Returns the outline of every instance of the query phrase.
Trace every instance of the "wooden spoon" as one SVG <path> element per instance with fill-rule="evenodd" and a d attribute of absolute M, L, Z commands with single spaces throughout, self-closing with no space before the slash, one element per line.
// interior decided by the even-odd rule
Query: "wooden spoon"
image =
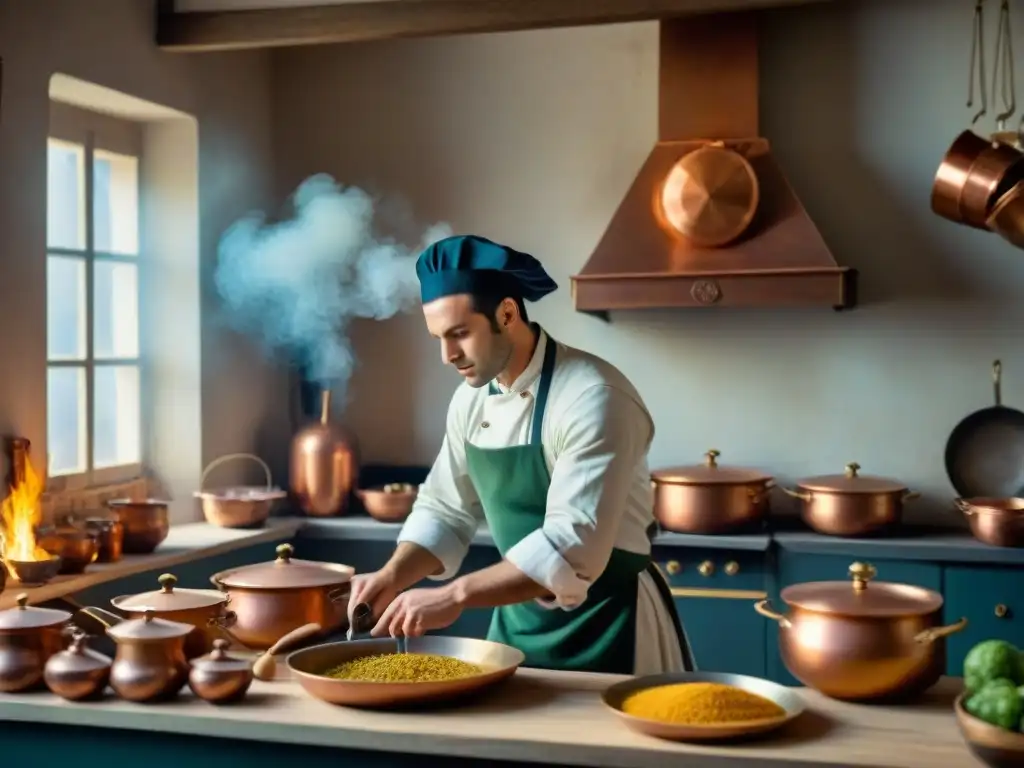
<path fill-rule="evenodd" d="M 255 660 L 253 667 L 253 673 L 256 678 L 263 681 L 270 681 L 274 679 L 276 672 L 276 662 L 274 655 L 291 645 L 299 642 L 322 631 L 321 625 L 317 623 L 311 623 L 299 627 L 289 632 L 279 639 L 268 649 Z"/>

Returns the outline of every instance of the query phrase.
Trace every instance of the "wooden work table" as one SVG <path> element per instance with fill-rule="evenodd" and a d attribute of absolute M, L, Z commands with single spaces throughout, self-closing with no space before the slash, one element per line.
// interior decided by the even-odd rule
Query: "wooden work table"
<path fill-rule="evenodd" d="M 522 668 L 510 681 L 466 703 L 433 711 L 377 712 L 336 707 L 308 697 L 283 671 L 273 683 L 254 683 L 247 700 L 235 706 L 215 707 L 193 698 L 187 688 L 178 701 L 160 705 L 134 705 L 111 697 L 101 702 L 72 704 L 45 693 L 0 696 L 0 735 L 8 758 L 39 755 L 40 738 L 46 739 L 46 754 L 58 764 L 63 761 L 50 751 L 61 743 L 68 745 L 67 760 L 90 743 L 101 745 L 107 762 L 136 757 L 149 767 L 178 764 L 211 765 L 227 756 L 247 766 L 281 766 L 280 759 L 348 758 L 347 764 L 363 766 L 421 766 L 425 758 L 444 758 L 446 766 L 547 765 L 623 768 L 790 766 L 802 768 L 978 768 L 960 737 L 951 707 L 961 681 L 947 678 L 916 704 L 895 707 L 844 704 L 803 689 L 809 707 L 803 716 L 774 735 L 744 745 L 706 746 L 671 743 L 631 732 L 601 703 L 599 693 L 620 676 L 546 672 Z"/>

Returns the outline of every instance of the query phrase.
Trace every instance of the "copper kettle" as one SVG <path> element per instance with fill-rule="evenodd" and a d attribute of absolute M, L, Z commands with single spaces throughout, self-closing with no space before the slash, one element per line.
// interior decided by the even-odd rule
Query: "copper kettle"
<path fill-rule="evenodd" d="M 292 439 L 290 463 L 290 482 L 291 490 L 304 513 L 310 516 L 324 517 L 345 514 L 358 479 L 358 460 L 355 436 L 344 428 L 330 422 L 331 391 L 325 388 L 320 394 L 321 406 L 320 420 L 300 430 Z"/>

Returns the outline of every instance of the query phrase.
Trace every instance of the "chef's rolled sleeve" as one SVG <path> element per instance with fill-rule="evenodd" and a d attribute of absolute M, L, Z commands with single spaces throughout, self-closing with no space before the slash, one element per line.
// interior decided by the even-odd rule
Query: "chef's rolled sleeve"
<path fill-rule="evenodd" d="M 643 459 L 653 436 L 653 425 L 645 409 L 626 392 L 604 384 L 589 387 L 559 419 L 560 427 L 555 436 L 556 454 L 542 527 L 526 536 L 506 553 L 506 559 L 554 595 L 553 601 L 539 601 L 547 606 L 571 610 L 584 602 L 591 584 L 602 574 L 609 560 L 636 476 L 637 464 Z"/>
<path fill-rule="evenodd" d="M 437 580 L 449 579 L 459 571 L 482 516 L 480 503 L 468 474 L 463 433 L 457 395 L 449 407 L 446 432 L 440 452 L 427 478 L 420 487 L 412 509 L 398 536 L 398 542 L 408 541 L 425 548 L 441 562 L 443 571 L 430 577 Z"/>

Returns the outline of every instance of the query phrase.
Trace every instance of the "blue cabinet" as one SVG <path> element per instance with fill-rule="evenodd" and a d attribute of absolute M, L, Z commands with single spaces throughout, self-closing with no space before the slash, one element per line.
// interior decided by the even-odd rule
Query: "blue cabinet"
<path fill-rule="evenodd" d="M 774 582 L 769 590 L 775 608 L 781 613 L 785 613 L 785 606 L 778 595 L 785 587 L 796 584 L 819 581 L 850 581 L 848 568 L 857 559 L 844 556 L 797 553 L 782 550 L 778 552 L 774 576 Z M 931 562 L 872 559 L 867 561 L 877 569 L 876 580 L 915 585 L 941 592 L 942 584 L 942 567 Z M 761 619 L 768 625 L 766 637 L 767 657 L 766 669 L 769 678 L 784 685 L 802 685 L 786 670 L 779 653 L 778 637 L 779 627 L 768 619 Z"/>
<path fill-rule="evenodd" d="M 1024 569 L 1017 567 L 999 567 L 956 565 L 945 568 L 945 590 L 944 623 L 951 624 L 963 618 L 968 618 L 967 628 L 947 638 L 947 673 L 956 676 L 962 675 L 963 658 L 974 644 L 989 639 L 1003 639 L 1024 650 Z"/>

